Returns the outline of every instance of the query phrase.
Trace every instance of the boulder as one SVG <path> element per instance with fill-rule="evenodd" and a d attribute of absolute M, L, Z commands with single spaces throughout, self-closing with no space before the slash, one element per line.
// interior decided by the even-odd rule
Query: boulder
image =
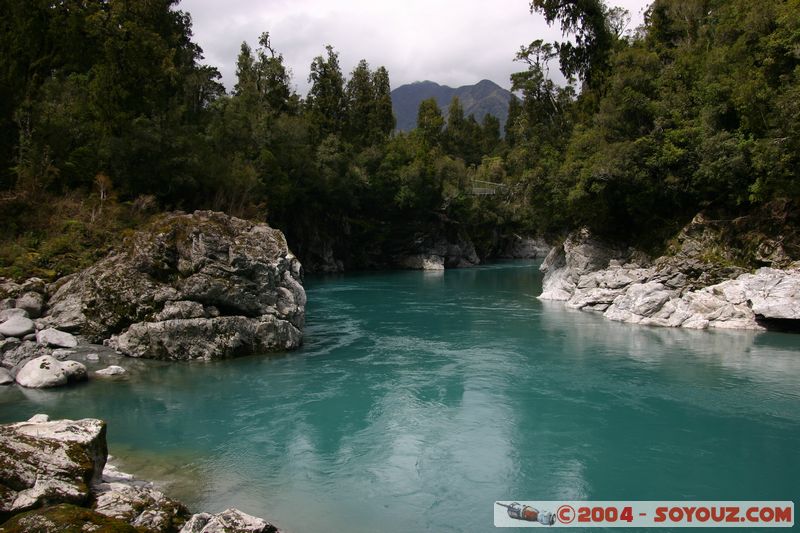
<path fill-rule="evenodd" d="M 134 324 L 123 333 L 110 339 L 109 345 L 127 356 L 175 360 L 211 360 L 231 357 L 244 353 L 262 353 L 279 349 L 291 349 L 301 342 L 301 332 L 289 322 L 270 315 L 265 315 L 259 318 L 250 318 L 242 316 L 224 316 L 207 319 L 178 319 L 159 322 L 147 322 Z"/>
<path fill-rule="evenodd" d="M 52 355 L 52 351 L 47 347 L 34 342 L 28 341 L 21 342 L 17 339 L 7 339 L 3 344 L 3 348 L 0 348 L 2 352 L 2 366 L 10 369 L 15 368 L 19 368 L 32 359 L 41 356 Z"/>
<path fill-rule="evenodd" d="M 28 314 L 29 318 L 35 319 L 41 317 L 45 304 L 45 300 L 42 294 L 37 292 L 29 291 L 16 298 L 16 307 L 25 310 Z"/>
<path fill-rule="evenodd" d="M 61 361 L 65 360 L 71 356 L 75 355 L 77 353 L 76 350 L 60 348 L 52 350 L 51 355 L 55 358 Z"/>
<path fill-rule="evenodd" d="M 123 367 L 112 365 L 108 367 L 100 370 L 95 371 L 95 374 L 103 376 L 113 376 L 122 375 L 127 372 Z"/>
<path fill-rule="evenodd" d="M 263 520 L 231 508 L 219 514 L 200 513 L 192 516 L 183 504 L 166 496 L 149 482 L 138 480 L 107 463 L 106 424 L 96 419 L 50 421 L 47 415 L 39 414 L 25 422 L 0 426 L 0 532 L 30 532 L 63 533 L 91 531 L 115 531 L 137 533 L 215 532 L 226 533 L 278 532 L 277 528 Z"/>
<path fill-rule="evenodd" d="M 444 257 L 437 255 L 414 255 L 400 259 L 400 265 L 401 267 L 414 270 L 445 270 Z"/>
<path fill-rule="evenodd" d="M 21 317 L 30 318 L 27 311 L 23 309 L 15 308 L 11 308 L 0 311 L 0 322 L 4 322 L 9 319 L 13 317 Z"/>
<path fill-rule="evenodd" d="M 755 314 L 767 319 L 800 320 L 800 269 L 781 270 L 770 268 L 761 268 L 753 274 L 746 274 L 741 276 L 736 280 L 740 283 L 745 299 L 749 300 L 751 309 Z"/>
<path fill-rule="evenodd" d="M 418 235 L 410 246 L 401 253 L 395 254 L 393 261 L 396 266 L 402 268 L 422 270 L 442 270 L 446 268 L 464 268 L 480 264 L 480 260 L 475 250 L 474 244 L 469 238 L 453 228 L 435 227 L 430 234 Z"/>
<path fill-rule="evenodd" d="M 46 388 L 64 385 L 73 382 L 87 379 L 86 367 L 77 361 L 67 361 L 61 362 L 51 356 L 45 355 L 29 361 L 17 372 L 16 379 L 17 383 L 27 388 Z"/>
<path fill-rule="evenodd" d="M 35 327 L 33 321 L 26 317 L 19 315 L 15 315 L 0 323 L 0 333 L 6 337 L 23 337 L 26 335 L 35 331 Z"/>
<path fill-rule="evenodd" d="M 218 514 L 201 513 L 193 515 L 180 531 L 180 533 L 279 533 L 278 528 L 271 524 L 260 518 L 254 517 L 236 509 L 230 508 Z"/>
<path fill-rule="evenodd" d="M 170 214 L 161 217 L 144 230 L 128 238 L 122 248 L 88 269 L 55 286 L 45 321 L 53 327 L 86 335 L 94 343 L 116 335 L 115 346 L 123 354 L 144 357 L 186 359 L 208 359 L 295 348 L 301 345 L 305 314 L 306 295 L 301 283 L 301 264 L 288 249 L 283 233 L 268 226 L 209 211 L 199 211 L 192 214 Z M 159 334 L 170 346 L 192 334 L 196 335 L 189 356 L 160 346 Z"/>
<path fill-rule="evenodd" d="M 154 321 L 161 321 L 175 319 L 179 319 L 202 318 L 206 317 L 206 311 L 201 303 L 189 301 L 179 301 L 177 302 L 166 302 L 163 309 L 153 317 Z"/>
<path fill-rule="evenodd" d="M 36 334 L 36 340 L 41 344 L 63 348 L 75 348 L 78 343 L 77 339 L 72 334 L 52 328 L 49 328 L 38 331 Z"/>
<path fill-rule="evenodd" d="M 105 422 L 94 419 L 81 420 L 32 421 L 0 426 L 0 516 L 7 516 L 52 503 L 67 503 L 83 505 L 89 502 L 92 483 L 100 481 L 107 454 Z"/>
<path fill-rule="evenodd" d="M 133 479 L 125 480 L 109 480 L 104 477 L 103 482 L 98 484 L 94 487 L 95 493 L 94 511 L 104 516 L 121 520 L 135 527 L 141 532 L 154 533 L 178 531 L 187 521 L 190 516 L 189 512 L 183 504 L 169 498 L 146 483 L 137 482 Z"/>
<path fill-rule="evenodd" d="M 0 368 L 0 385 L 9 385 L 14 383 L 14 379 L 8 371 L 4 368 Z"/>
<path fill-rule="evenodd" d="M 540 266 L 540 270 L 544 272 L 543 291 L 539 299 L 547 300 L 566 301 L 570 299 L 577 288 L 582 276 L 607 268 L 612 260 L 623 262 L 632 254 L 632 250 L 611 245 L 591 235 L 588 230 L 585 229 L 574 233 L 567 237 L 562 245 L 553 248 Z"/>
<path fill-rule="evenodd" d="M 515 235 L 502 244 L 502 249 L 497 253 L 497 257 L 503 259 L 530 259 L 543 258 L 548 254 L 552 247 L 546 243 L 543 239 L 539 238 L 525 237 Z"/>
<path fill-rule="evenodd" d="M 142 533 L 139 529 L 123 521 L 105 516 L 89 509 L 69 504 L 59 504 L 18 514 L 0 526 L 0 533 L 75 533 L 89 532 Z"/>

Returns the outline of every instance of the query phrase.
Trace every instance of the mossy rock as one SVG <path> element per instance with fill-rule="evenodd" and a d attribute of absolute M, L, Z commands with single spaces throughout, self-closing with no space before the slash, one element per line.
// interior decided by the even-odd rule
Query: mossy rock
<path fill-rule="evenodd" d="M 61 504 L 19 514 L 0 525 L 0 533 L 84 533 L 90 531 L 94 533 L 139 533 L 137 529 L 127 523 L 117 519 L 108 517 L 88 509 L 68 504 Z"/>

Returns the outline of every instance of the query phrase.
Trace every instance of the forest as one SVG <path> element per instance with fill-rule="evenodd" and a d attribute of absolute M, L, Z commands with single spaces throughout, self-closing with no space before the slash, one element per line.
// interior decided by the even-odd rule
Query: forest
<path fill-rule="evenodd" d="M 627 12 L 598 1 L 531 0 L 530 11 L 563 30 L 562 42 L 535 40 L 516 51 L 520 69 L 510 80 L 514 94 L 504 132 L 491 115 L 479 123 L 454 100 L 445 117 L 433 99 L 420 104 L 416 130 L 396 133 L 390 94 L 390 72 L 363 59 L 350 73 L 343 73 L 335 47 L 322 45 L 308 68 L 309 94 L 297 95 L 279 47 L 266 31 L 256 43 L 241 43 L 234 88 L 226 92 L 217 69 L 203 64 L 203 51 L 192 39 L 191 16 L 177 8 L 177 1 L 0 0 L 0 276 L 56 278 L 83 268 L 112 249 L 130 231 L 160 211 L 210 209 L 266 222 L 282 230 L 309 271 L 319 264 L 326 246 L 348 269 L 381 267 L 386 257 L 429 232 L 455 232 L 472 238 L 481 257 L 491 258 L 505 235 L 558 237 L 579 226 L 656 251 L 700 210 L 730 217 L 800 199 L 800 0 L 654 0 L 641 27 L 629 29 Z M 473 195 L 475 180 L 500 184 L 496 195 Z M 561 86 L 552 80 L 557 67 L 568 81 Z"/>

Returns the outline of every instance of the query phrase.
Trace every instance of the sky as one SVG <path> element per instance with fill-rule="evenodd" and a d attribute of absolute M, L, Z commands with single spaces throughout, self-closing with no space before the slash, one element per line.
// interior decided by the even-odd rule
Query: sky
<path fill-rule="evenodd" d="M 388 69 L 392 88 L 416 81 L 429 80 L 454 87 L 473 84 L 483 79 L 489 79 L 506 88 L 510 88 L 509 75 L 524 68 L 512 59 L 521 46 L 538 38 L 547 41 L 562 40 L 560 27 L 548 27 L 541 15 L 530 13 L 527 0 L 309 0 L 181 0 L 178 8 L 192 14 L 194 41 L 204 49 L 205 63 L 218 67 L 229 91 L 235 83 L 235 63 L 242 42 L 246 41 L 255 49 L 260 33 L 269 31 L 273 47 L 284 56 L 284 61 L 291 71 L 295 89 L 303 96 L 307 94 L 309 66 L 314 57 L 325 54 L 325 46 L 330 43 L 339 54 L 340 67 L 347 76 L 362 58 L 374 69 L 382 65 Z M 643 10 L 652 0 L 608 0 L 606 4 L 624 7 L 632 16 L 631 31 L 641 23 Z M 556 64 L 551 73 L 557 81 L 560 77 Z"/>

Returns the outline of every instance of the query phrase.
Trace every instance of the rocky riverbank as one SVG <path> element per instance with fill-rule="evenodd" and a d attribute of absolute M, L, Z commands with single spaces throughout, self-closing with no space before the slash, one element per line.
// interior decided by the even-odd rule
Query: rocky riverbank
<path fill-rule="evenodd" d="M 277 533 L 278 529 L 264 520 L 251 516 L 236 509 L 228 509 L 220 513 L 192 513 L 181 503 L 168 497 L 148 482 L 139 480 L 109 464 L 105 422 L 95 419 L 50 421 L 46 415 L 36 415 L 28 421 L 0 426 L 0 533 L 11 533 L 35 531 L 43 533 L 60 533 L 64 531 L 127 531 L 143 533 Z"/>
<path fill-rule="evenodd" d="M 800 262 L 792 262 L 782 250 L 772 247 L 773 254 L 762 256 L 761 261 L 769 265 L 750 272 L 740 267 L 708 260 L 709 243 L 714 237 L 709 225 L 699 216 L 678 235 L 675 253 L 652 260 L 644 253 L 597 239 L 584 230 L 573 233 L 560 245 L 553 248 L 541 266 L 544 273 L 543 290 L 540 299 L 562 301 L 569 307 L 602 313 L 607 319 L 646 325 L 700 329 L 713 328 L 762 330 L 767 329 L 796 329 L 800 321 Z"/>
<path fill-rule="evenodd" d="M 297 348 L 302 343 L 306 298 L 302 283 L 302 266 L 288 248 L 283 234 L 265 224 L 254 223 L 216 212 L 198 211 L 192 214 L 175 213 L 162 216 L 141 231 L 128 237 L 120 249 L 83 271 L 48 284 L 36 279 L 17 284 L 6 280 L 0 285 L 3 313 L 0 317 L 3 366 L 17 373 L 21 365 L 36 357 L 53 355 L 47 347 L 74 348 L 77 343 L 74 334 L 89 342 L 105 342 L 127 356 L 174 360 L 207 360 Z"/>

